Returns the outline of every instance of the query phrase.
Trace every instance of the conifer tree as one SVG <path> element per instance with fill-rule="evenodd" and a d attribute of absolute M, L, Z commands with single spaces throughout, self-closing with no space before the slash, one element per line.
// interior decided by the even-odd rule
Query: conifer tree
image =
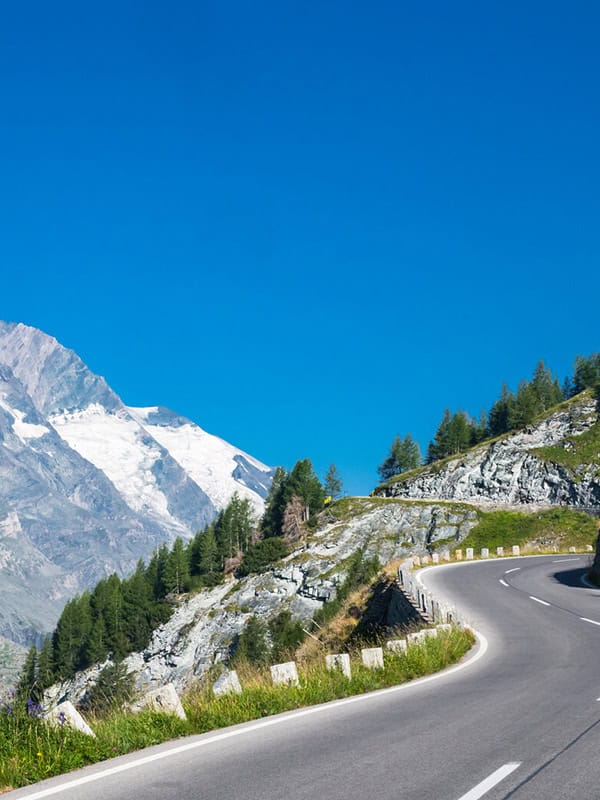
<path fill-rule="evenodd" d="M 179 594 L 186 590 L 189 583 L 189 565 L 182 539 L 177 537 L 167 560 L 165 571 L 164 582 L 167 592 L 173 592 Z"/>
<path fill-rule="evenodd" d="M 329 467 L 325 477 L 325 494 L 335 500 L 342 494 L 343 486 L 342 479 L 337 469 L 336 465 L 332 463 Z"/>
<path fill-rule="evenodd" d="M 38 654 L 35 646 L 31 646 L 27 654 L 16 689 L 18 698 L 23 701 L 31 700 L 37 703 L 41 693 L 41 689 L 37 681 L 37 674 Z"/>
<path fill-rule="evenodd" d="M 90 634 L 85 645 L 85 658 L 88 665 L 99 663 L 105 660 L 108 654 L 108 648 L 106 642 L 106 631 L 103 618 L 100 616 L 93 622 Z"/>
<path fill-rule="evenodd" d="M 45 689 L 52 685 L 54 678 L 54 671 L 52 653 L 52 644 L 51 639 L 48 635 L 44 640 L 41 650 L 38 655 L 37 674 L 37 678 L 41 688 Z"/>
<path fill-rule="evenodd" d="M 199 574 L 205 575 L 209 575 L 218 571 L 218 549 L 213 526 L 208 525 L 201 537 L 199 548 L 198 570 Z"/>
<path fill-rule="evenodd" d="M 282 467 L 277 467 L 275 471 L 271 486 L 265 504 L 265 511 L 261 523 L 261 529 L 264 537 L 280 536 L 282 528 L 284 511 L 287 504 L 287 499 L 285 495 L 285 491 L 287 480 L 287 471 Z"/>

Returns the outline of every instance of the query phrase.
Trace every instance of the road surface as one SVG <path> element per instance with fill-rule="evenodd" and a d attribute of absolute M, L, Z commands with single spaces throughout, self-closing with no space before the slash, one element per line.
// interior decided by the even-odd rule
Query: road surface
<path fill-rule="evenodd" d="M 422 581 L 464 611 L 482 639 L 466 666 L 396 690 L 387 690 L 155 747 L 9 793 L 10 800 L 52 798 L 72 800 L 309 800 L 466 800 L 512 798 L 516 800 L 600 800 L 600 592 L 581 583 L 588 558 L 551 556 L 483 561 L 422 570 Z"/>

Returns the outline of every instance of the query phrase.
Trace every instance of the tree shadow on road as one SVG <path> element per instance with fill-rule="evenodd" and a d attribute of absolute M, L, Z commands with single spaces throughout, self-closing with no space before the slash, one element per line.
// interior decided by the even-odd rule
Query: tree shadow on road
<path fill-rule="evenodd" d="M 552 578 L 557 582 L 563 585 L 573 588 L 585 589 L 589 590 L 591 587 L 585 584 L 582 579 L 585 577 L 589 570 L 591 563 L 584 566 L 573 569 L 563 570 L 553 573 Z M 598 589 L 599 594 L 600 596 L 600 589 Z"/>

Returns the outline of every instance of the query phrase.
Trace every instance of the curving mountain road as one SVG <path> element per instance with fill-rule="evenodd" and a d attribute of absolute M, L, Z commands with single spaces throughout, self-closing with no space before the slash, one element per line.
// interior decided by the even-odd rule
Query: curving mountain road
<path fill-rule="evenodd" d="M 342 701 L 164 745 L 107 762 L 9 794 L 11 800 L 51 797 L 78 800 L 121 800 L 138 797 L 147 800 L 305 800 L 328 797 L 332 800 L 466 800 L 512 798 L 519 800 L 596 800 L 600 795 L 600 592 L 581 584 L 586 558 L 556 556 L 497 560 L 439 567 L 421 571 L 423 583 L 461 608 L 482 635 L 476 656 L 468 665 L 410 685 Z"/>

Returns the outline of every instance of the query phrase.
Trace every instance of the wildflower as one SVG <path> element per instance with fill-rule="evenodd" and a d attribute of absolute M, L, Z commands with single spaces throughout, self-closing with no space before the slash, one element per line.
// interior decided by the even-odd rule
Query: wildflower
<path fill-rule="evenodd" d="M 40 752 L 38 752 L 37 755 L 37 757 L 41 759 L 42 757 L 43 759 L 43 754 Z"/>
<path fill-rule="evenodd" d="M 60 711 L 60 712 L 57 719 L 59 725 L 62 726 L 65 724 L 66 720 L 66 716 L 64 712 L 65 711 Z"/>

